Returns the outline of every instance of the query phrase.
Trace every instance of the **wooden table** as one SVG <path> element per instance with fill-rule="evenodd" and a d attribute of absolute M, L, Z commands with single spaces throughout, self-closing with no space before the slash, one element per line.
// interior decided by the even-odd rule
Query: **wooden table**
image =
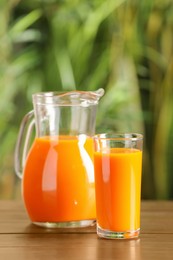
<path fill-rule="evenodd" d="M 93 260 L 98 259 L 103 260 L 116 259 L 131 260 L 142 259 L 146 260 L 155 259 L 160 260 L 173 259 L 173 201 L 142 201 L 141 224 L 141 233 L 140 238 L 131 240 L 108 240 L 97 238 L 95 227 L 79 229 L 45 229 L 31 224 L 28 218 L 21 201 L 0 201 L 0 259 L 5 260 L 11 259 L 38 260 L 50 259 L 77 260 Z"/>

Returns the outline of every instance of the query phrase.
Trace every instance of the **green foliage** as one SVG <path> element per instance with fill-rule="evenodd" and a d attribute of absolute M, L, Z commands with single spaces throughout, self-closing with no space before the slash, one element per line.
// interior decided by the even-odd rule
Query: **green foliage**
<path fill-rule="evenodd" d="M 71 1 L 61 0 L 27 0 L 23 1 L 15 0 L 6 1 L 0 0 L 0 92 L 0 139 L 1 143 L 0 174 L 1 197 L 16 197 L 16 179 L 13 169 L 13 153 L 20 122 L 25 113 L 32 109 L 32 102 L 31 97 L 33 93 L 41 91 L 66 90 L 76 89 L 87 90 L 95 90 L 101 87 L 105 88 L 105 95 L 101 100 L 98 109 L 96 131 L 127 131 L 144 133 L 145 138 L 144 151 L 143 183 L 142 192 L 143 198 L 172 198 L 172 171 L 171 160 L 172 156 L 173 102 L 173 78 L 172 74 L 173 64 L 173 5 L 171 0 L 152 0 L 148 1 L 128 0 L 77 0 Z"/>

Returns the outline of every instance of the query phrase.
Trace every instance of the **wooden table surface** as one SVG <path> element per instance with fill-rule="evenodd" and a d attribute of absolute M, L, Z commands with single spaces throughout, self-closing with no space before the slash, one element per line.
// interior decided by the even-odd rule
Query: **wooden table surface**
<path fill-rule="evenodd" d="M 128 240 L 111 240 L 101 239 L 97 237 L 95 227 L 75 229 L 45 229 L 31 224 L 24 209 L 23 203 L 20 201 L 0 201 L 0 259 L 4 260 L 9 259 L 39 260 L 50 259 L 86 260 L 105 259 L 103 260 L 116 259 L 131 260 L 142 259 L 146 260 L 155 259 L 160 260 L 173 259 L 173 201 L 142 201 L 141 220 L 141 234 L 138 239 Z"/>

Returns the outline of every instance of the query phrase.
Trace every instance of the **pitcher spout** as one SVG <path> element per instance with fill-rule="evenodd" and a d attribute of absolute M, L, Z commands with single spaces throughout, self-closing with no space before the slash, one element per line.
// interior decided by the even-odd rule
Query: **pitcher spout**
<path fill-rule="evenodd" d="M 93 92 L 99 97 L 97 98 L 101 98 L 104 94 L 104 92 L 105 92 L 103 88 L 100 88 L 97 90 Z"/>
<path fill-rule="evenodd" d="M 105 89 L 101 88 L 95 91 L 77 91 L 75 92 L 79 94 L 77 94 L 79 99 L 80 99 L 81 106 L 97 105 L 100 99 L 104 94 L 104 90 Z"/>
<path fill-rule="evenodd" d="M 96 100 L 98 100 L 103 96 L 105 91 L 104 90 L 103 88 L 99 88 L 98 90 L 92 92 L 95 96 Z"/>

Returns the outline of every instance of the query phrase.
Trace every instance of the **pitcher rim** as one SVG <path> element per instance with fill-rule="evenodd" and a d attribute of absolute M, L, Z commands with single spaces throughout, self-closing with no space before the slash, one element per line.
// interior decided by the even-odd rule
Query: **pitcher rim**
<path fill-rule="evenodd" d="M 47 105 L 51 104 L 63 106 L 74 105 L 80 105 L 84 106 L 87 105 L 97 104 L 99 100 L 104 94 L 104 89 L 101 88 L 95 91 L 82 91 L 78 90 L 64 91 L 51 91 L 39 92 L 32 94 L 33 102 L 37 104 L 43 105 L 47 104 Z"/>

